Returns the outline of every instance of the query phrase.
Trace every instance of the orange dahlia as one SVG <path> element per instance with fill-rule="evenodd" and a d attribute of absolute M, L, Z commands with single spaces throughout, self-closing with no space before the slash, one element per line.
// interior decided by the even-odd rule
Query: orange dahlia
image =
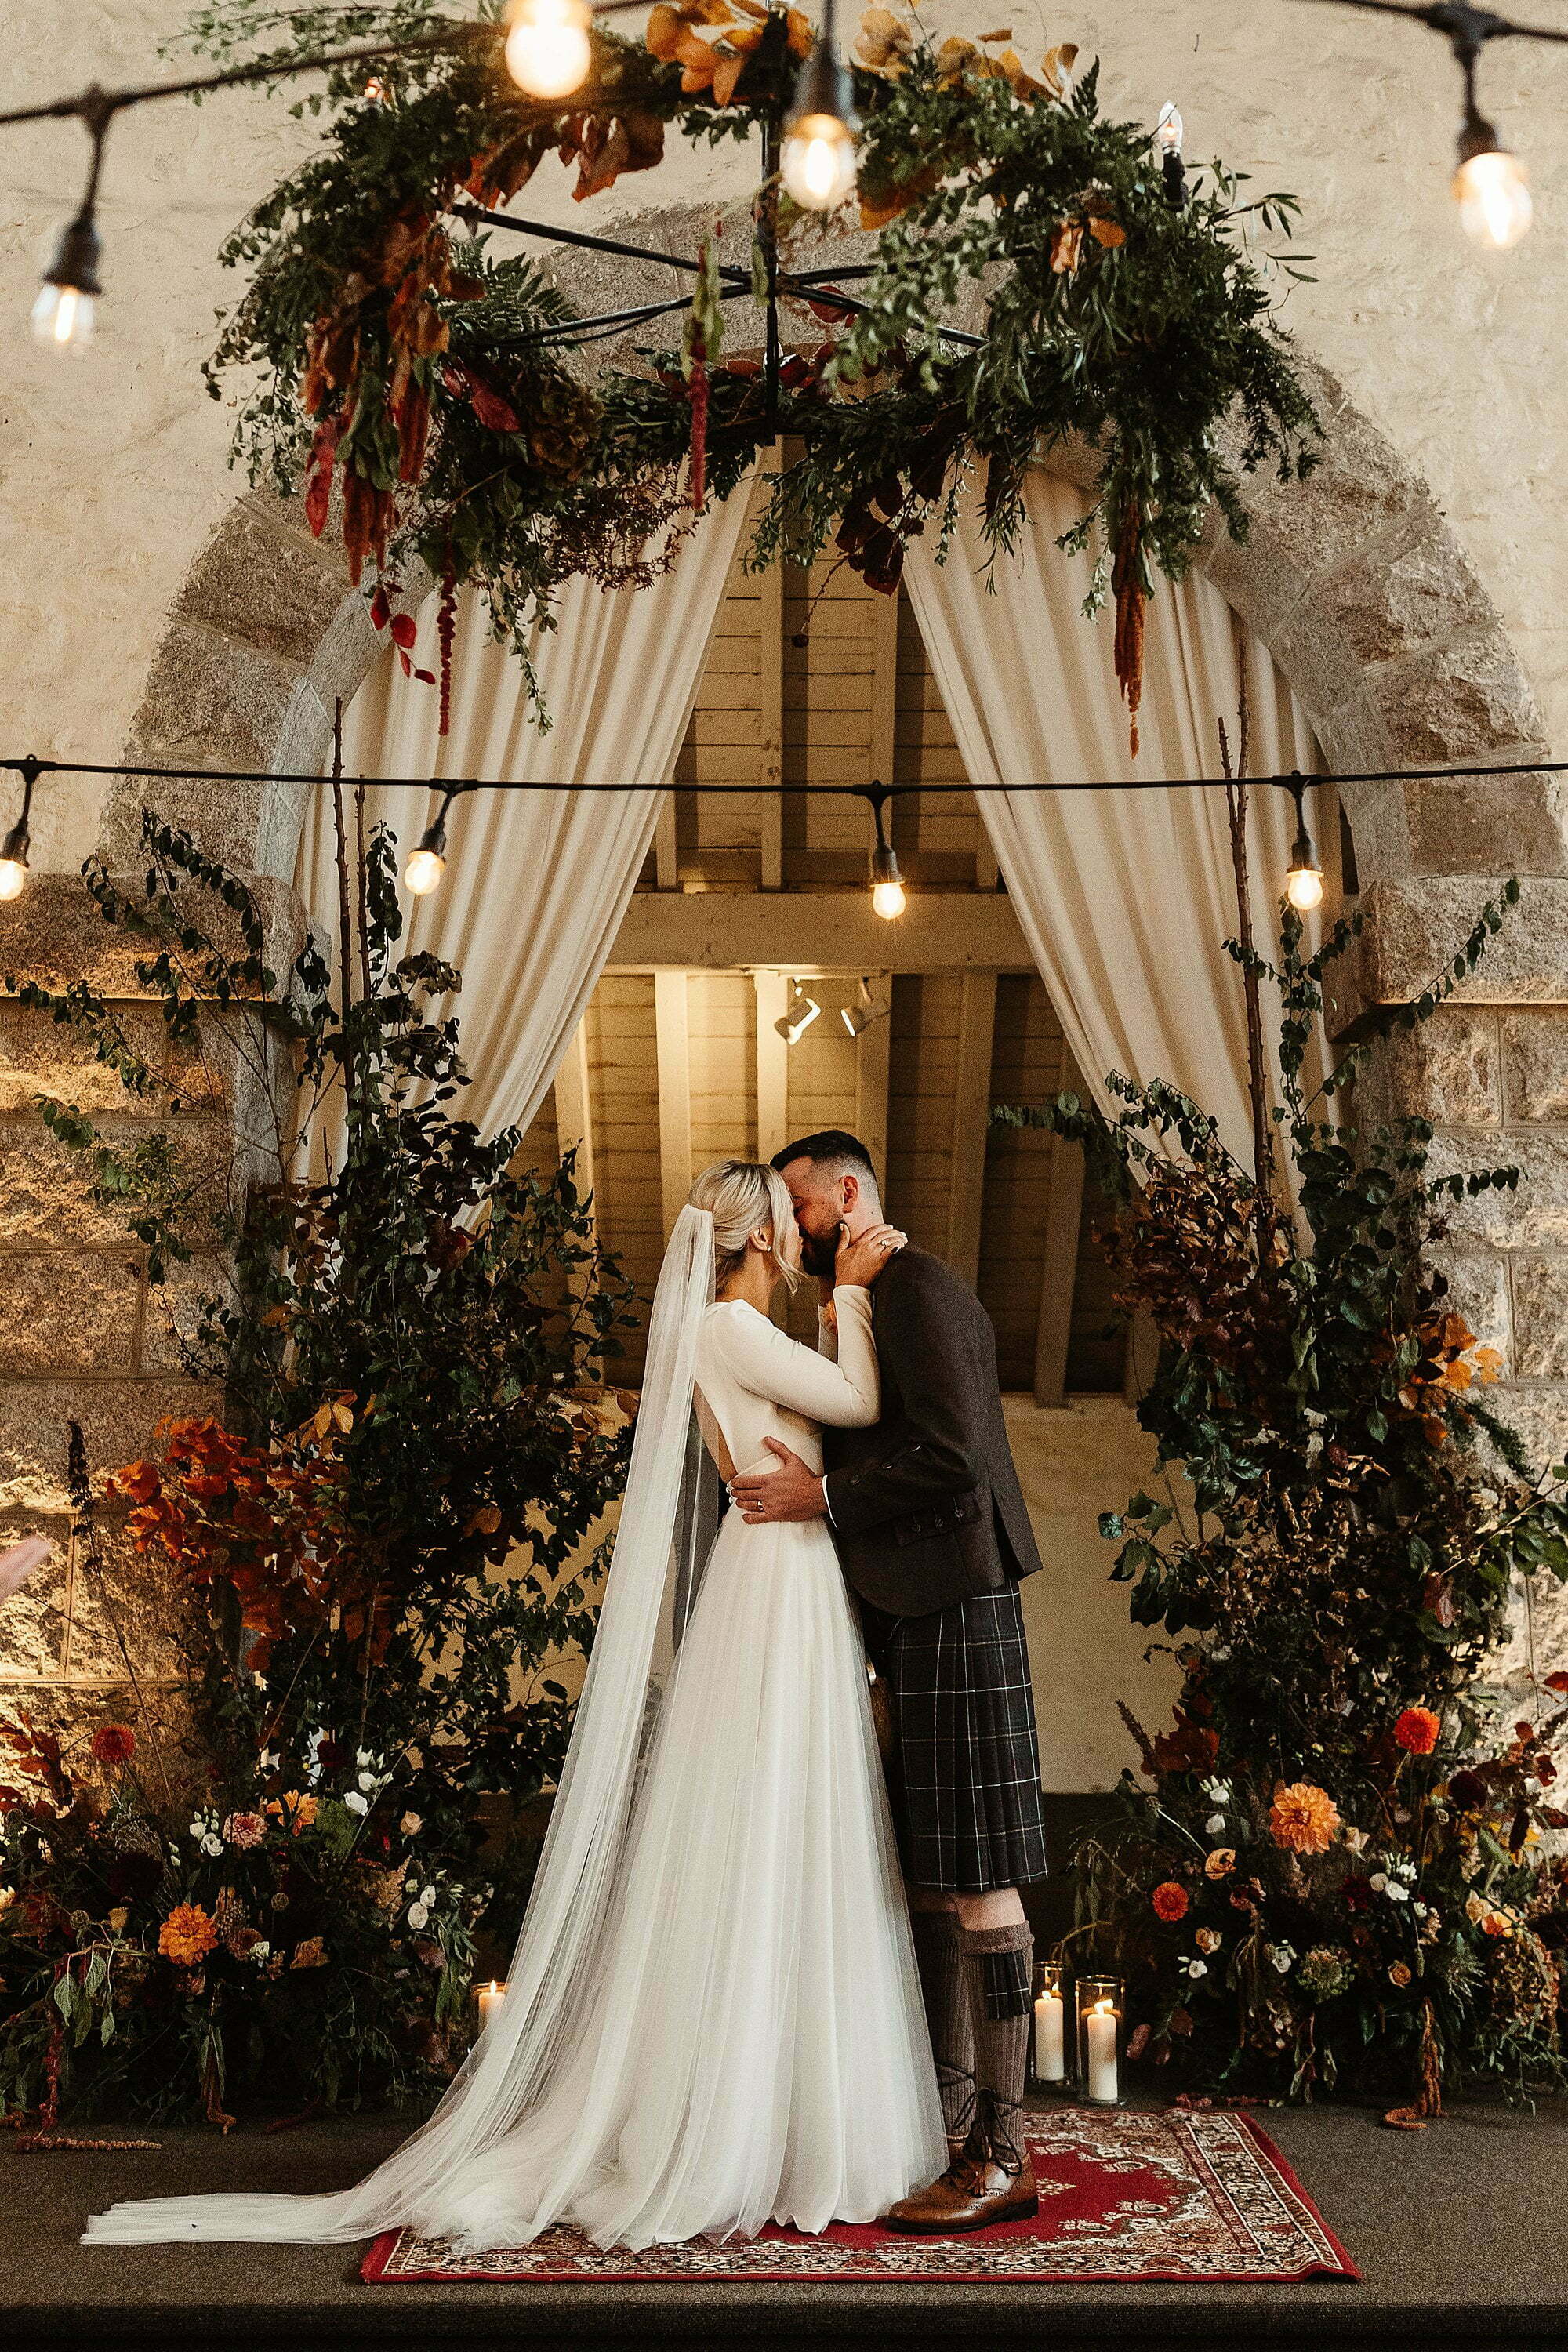
<path fill-rule="evenodd" d="M 295 1836 L 316 1821 L 319 1810 L 318 1799 L 311 1794 L 292 1790 L 268 1801 L 266 1807 L 268 1814 L 288 1822 Z"/>
<path fill-rule="evenodd" d="M 1185 1916 L 1190 1906 L 1189 1897 L 1185 1889 L 1177 1882 L 1166 1881 L 1154 1888 L 1152 1898 L 1152 1906 L 1158 1916 L 1167 1922 L 1176 1922 Z"/>
<path fill-rule="evenodd" d="M 1394 1737 L 1399 1745 L 1414 1755 L 1428 1755 L 1435 1749 L 1440 1732 L 1440 1720 L 1436 1714 L 1426 1707 L 1413 1706 L 1404 1710 L 1394 1726 Z"/>
<path fill-rule="evenodd" d="M 1269 1831 L 1277 1844 L 1299 1853 L 1318 1853 L 1327 1850 L 1340 1826 L 1338 1809 L 1326 1792 L 1313 1784 L 1300 1781 L 1277 1786 L 1269 1815 Z"/>
<path fill-rule="evenodd" d="M 195 1967 L 214 1948 L 219 1940 L 216 1926 L 205 1909 L 198 1905 L 184 1904 L 175 1906 L 163 1922 L 159 1934 L 159 1952 L 179 1966 Z"/>

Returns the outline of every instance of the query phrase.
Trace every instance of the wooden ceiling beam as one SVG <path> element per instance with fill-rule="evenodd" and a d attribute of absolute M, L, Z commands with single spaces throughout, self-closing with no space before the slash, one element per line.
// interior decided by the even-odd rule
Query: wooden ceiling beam
<path fill-rule="evenodd" d="M 889 922 L 874 914 L 868 890 L 831 892 L 638 892 L 632 898 L 608 961 L 610 971 L 658 971 L 663 968 L 795 971 L 905 972 L 1033 971 L 1033 961 L 1010 900 L 1001 895 L 911 891 L 905 915 Z"/>

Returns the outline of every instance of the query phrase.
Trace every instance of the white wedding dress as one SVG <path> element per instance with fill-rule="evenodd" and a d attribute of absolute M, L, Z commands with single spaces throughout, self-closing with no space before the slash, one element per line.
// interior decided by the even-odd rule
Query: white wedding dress
<path fill-rule="evenodd" d="M 564 1850 L 546 1853 L 505 2002 L 433 2121 L 366 2181 L 335 2197 L 221 2196 L 121 2204 L 89 2223 L 88 2242 L 204 2238 L 345 2239 L 404 2222 L 471 2250 L 521 2244 L 554 2224 L 574 2224 L 604 2246 L 754 2233 L 772 2219 L 814 2233 L 835 2219 L 864 2222 L 942 2168 L 942 2120 L 855 1615 L 825 1521 L 751 1525 L 729 1510 L 708 1558 L 640 1768 L 634 1752 L 623 1833 L 607 1838 L 586 1822 L 574 1847 L 572 1819 L 598 1800 L 573 1780 L 597 1761 L 586 1689 L 556 1811 Z M 868 1425 L 879 1409 L 868 1292 L 837 1292 L 837 1360 L 795 1343 L 750 1306 L 697 1296 L 703 1223 L 687 1277 L 686 1342 L 669 1397 L 651 1385 L 672 1367 L 657 1316 L 637 1443 L 653 1438 L 652 1413 L 688 1427 L 693 1401 L 724 1470 L 773 1467 L 769 1435 L 819 1466 L 818 1424 Z M 647 1531 L 627 1525 L 648 1498 L 636 1458 L 593 1665 L 617 1685 L 634 1667 L 625 1619 L 609 1625 L 617 1577 Z M 614 1690 L 605 1690 L 596 1737 L 607 1743 Z"/>

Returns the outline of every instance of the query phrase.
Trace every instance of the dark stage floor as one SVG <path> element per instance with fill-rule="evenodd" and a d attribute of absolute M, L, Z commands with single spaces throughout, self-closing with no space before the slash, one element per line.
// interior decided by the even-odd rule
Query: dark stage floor
<path fill-rule="evenodd" d="M 619 2351 L 759 2341 L 775 2349 L 850 2342 L 861 2352 L 934 2339 L 1156 2347 L 1425 2344 L 1568 2348 L 1568 2103 L 1553 2103 L 1530 2116 L 1489 2104 L 1462 2104 L 1424 2136 L 1393 2134 L 1368 2113 L 1342 2108 L 1265 2114 L 1263 2119 L 1363 2273 L 1363 2280 L 1282 2286 L 363 2286 L 355 2250 L 229 2246 L 84 2249 L 76 2242 L 84 2214 L 121 2195 L 249 2187 L 324 2191 L 355 2179 L 395 2140 L 395 2127 L 351 2120 L 310 2125 L 277 2137 L 166 2129 L 160 2153 L 22 2156 L 0 2143 L 0 2345 L 14 2352 L 38 2347 L 210 2344 L 350 2351 L 348 2347 L 600 2342 Z"/>

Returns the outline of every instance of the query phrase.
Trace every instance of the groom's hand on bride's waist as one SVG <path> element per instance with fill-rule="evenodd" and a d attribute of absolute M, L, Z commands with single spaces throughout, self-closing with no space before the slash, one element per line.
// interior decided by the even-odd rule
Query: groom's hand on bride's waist
<path fill-rule="evenodd" d="M 731 1498 L 748 1523 L 810 1520 L 826 1515 L 823 1477 L 783 1443 L 768 1437 L 763 1442 L 769 1451 L 778 1458 L 780 1467 L 774 1472 L 749 1472 L 732 1478 L 728 1488 Z"/>

